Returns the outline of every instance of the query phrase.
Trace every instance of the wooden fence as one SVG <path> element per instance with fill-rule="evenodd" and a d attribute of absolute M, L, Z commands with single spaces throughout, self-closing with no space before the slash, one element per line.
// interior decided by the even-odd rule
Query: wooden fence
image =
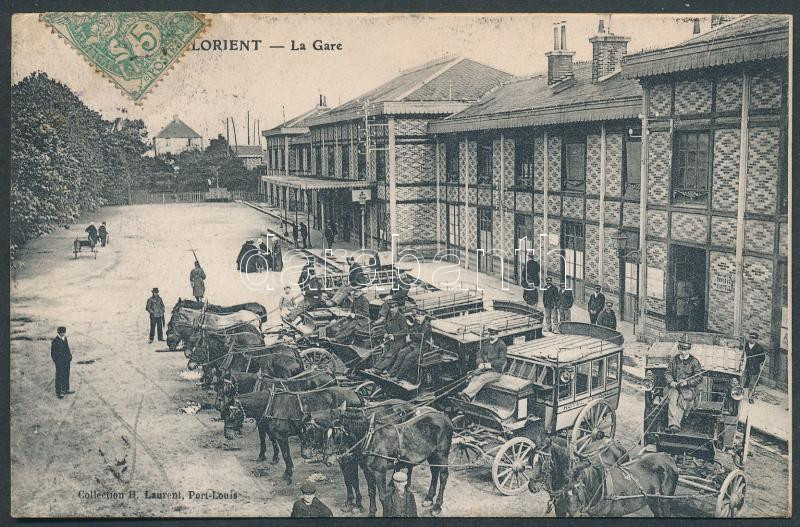
<path fill-rule="evenodd" d="M 109 199 L 107 205 L 127 205 L 150 204 L 191 203 L 198 203 L 205 202 L 207 197 L 207 191 L 177 192 L 163 192 L 133 191 L 129 195 L 125 194 Z M 247 201 L 261 201 L 266 198 L 257 192 L 249 191 L 233 190 L 228 192 L 232 201 L 236 200 Z"/>

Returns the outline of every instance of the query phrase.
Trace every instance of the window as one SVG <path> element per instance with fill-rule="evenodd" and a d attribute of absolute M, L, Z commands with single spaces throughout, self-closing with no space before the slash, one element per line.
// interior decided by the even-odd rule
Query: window
<path fill-rule="evenodd" d="M 366 164 L 367 160 L 366 155 L 362 152 L 364 148 L 363 146 L 359 146 L 357 150 L 357 178 L 360 180 L 367 180 L 367 168 Z"/>
<path fill-rule="evenodd" d="M 322 175 L 322 155 L 321 146 L 314 146 L 314 157 L 315 175 L 320 176 Z"/>
<path fill-rule="evenodd" d="M 605 378 L 604 365 L 604 359 L 598 359 L 591 362 L 591 390 L 594 391 L 598 389 L 602 389 L 604 385 Z"/>
<path fill-rule="evenodd" d="M 571 368 L 561 368 L 559 371 L 559 379 L 558 396 L 559 400 L 570 398 L 572 397 L 573 372 Z M 567 382 L 564 382 L 564 378 L 569 379 Z"/>
<path fill-rule="evenodd" d="M 375 151 L 375 160 L 376 180 L 381 181 L 386 181 L 386 151 L 385 146 L 379 146 Z"/>
<path fill-rule="evenodd" d="M 481 252 L 477 253 L 478 261 L 478 270 L 486 272 L 493 270 L 493 256 L 491 253 L 493 248 L 492 213 L 493 211 L 491 207 L 478 207 L 478 222 L 477 247 Z"/>
<path fill-rule="evenodd" d="M 615 354 L 607 357 L 606 384 L 610 386 L 611 385 L 617 383 L 619 376 L 619 354 Z"/>
<path fill-rule="evenodd" d="M 710 163 L 711 159 L 709 132 L 677 132 L 674 144 L 674 155 L 672 185 L 672 202 L 682 204 L 707 204 L 709 191 Z"/>
<path fill-rule="evenodd" d="M 445 179 L 449 182 L 459 182 L 459 168 L 460 164 L 459 159 L 459 144 L 456 142 L 448 142 L 445 147 Z"/>
<path fill-rule="evenodd" d="M 625 161 L 624 178 L 624 196 L 634 198 L 639 196 L 641 185 L 641 140 L 627 136 L 624 143 L 625 152 L 624 163 Z"/>
<path fill-rule="evenodd" d="M 517 140 L 515 150 L 515 178 L 514 185 L 527 188 L 532 187 L 534 166 L 534 146 L 532 140 Z"/>
<path fill-rule="evenodd" d="M 386 202 L 378 201 L 376 210 L 377 212 L 377 224 L 379 243 L 382 250 L 387 247 L 389 243 L 388 228 L 388 222 L 386 206 Z"/>
<path fill-rule="evenodd" d="M 485 140 L 478 142 L 477 155 L 477 180 L 478 184 L 492 184 L 493 148 L 492 141 Z"/>
<path fill-rule="evenodd" d="M 562 190 L 569 191 L 585 191 L 586 169 L 586 143 L 584 138 L 579 141 L 575 140 L 565 140 L 563 149 L 562 176 Z"/>
<path fill-rule="evenodd" d="M 447 239 L 449 247 L 456 247 L 460 245 L 460 209 L 458 205 L 446 204 L 447 224 Z"/>
<path fill-rule="evenodd" d="M 571 288 L 575 289 L 576 281 L 584 279 L 584 260 L 585 242 L 583 224 L 569 221 L 562 222 L 561 238 L 562 236 L 561 244 L 563 248 L 565 271 L 566 277 Z"/>
<path fill-rule="evenodd" d="M 349 179 L 350 175 L 350 144 L 344 144 L 341 148 L 341 157 L 342 161 L 341 170 L 341 177 L 344 179 Z"/>
<path fill-rule="evenodd" d="M 639 245 L 639 233 L 632 231 L 625 231 L 628 238 L 626 242 L 626 252 L 624 262 L 624 275 L 625 280 L 624 285 L 624 291 L 629 294 L 637 295 L 639 286 L 639 266 L 637 249 Z"/>
<path fill-rule="evenodd" d="M 587 362 L 577 365 L 575 375 L 575 396 L 586 393 L 589 389 L 589 385 L 590 363 Z"/>
<path fill-rule="evenodd" d="M 332 178 L 336 178 L 336 169 L 335 146 L 331 145 L 326 146 L 327 167 L 327 171 L 328 177 Z"/>

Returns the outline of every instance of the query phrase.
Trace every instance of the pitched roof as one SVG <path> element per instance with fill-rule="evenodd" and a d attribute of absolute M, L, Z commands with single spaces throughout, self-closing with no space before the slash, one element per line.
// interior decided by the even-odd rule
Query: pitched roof
<path fill-rule="evenodd" d="M 724 24 L 675 46 L 654 50 L 647 50 L 626 56 L 623 62 L 623 76 L 630 78 L 637 78 L 732 64 L 753 61 L 788 57 L 789 39 L 788 30 L 790 17 L 786 15 L 747 15 Z"/>
<path fill-rule="evenodd" d="M 429 124 L 429 132 L 441 133 L 488 129 L 508 128 L 615 119 L 635 118 L 641 110 L 642 89 L 637 80 L 623 79 L 619 74 L 612 75 L 597 83 L 592 83 L 591 62 L 576 62 L 573 66 L 574 79 L 549 86 L 546 73 L 510 81 L 491 91 L 474 104 L 449 117 Z"/>
<path fill-rule="evenodd" d="M 317 106 L 283 123 L 261 133 L 265 136 L 273 136 L 293 134 L 299 134 L 308 133 L 308 129 L 306 121 L 327 113 L 331 110 L 328 106 Z"/>
<path fill-rule="evenodd" d="M 247 157 L 258 156 L 262 156 L 263 152 L 261 146 L 257 145 L 230 145 L 232 152 L 237 156 Z"/>
<path fill-rule="evenodd" d="M 193 130 L 176 116 L 174 116 L 172 121 L 157 135 L 154 137 L 159 138 L 201 138 L 201 135 Z"/>
<path fill-rule="evenodd" d="M 412 103 L 463 103 L 474 101 L 495 86 L 514 77 L 510 74 L 467 58 L 457 57 L 446 57 L 416 67 L 403 72 L 398 76 L 379 86 L 331 110 L 326 120 L 336 120 L 338 116 L 346 119 L 345 115 L 360 111 L 364 102 L 368 101 L 372 105 L 403 102 Z M 310 120 L 312 125 L 321 123 Z M 450 107 L 445 104 L 441 108 Z"/>

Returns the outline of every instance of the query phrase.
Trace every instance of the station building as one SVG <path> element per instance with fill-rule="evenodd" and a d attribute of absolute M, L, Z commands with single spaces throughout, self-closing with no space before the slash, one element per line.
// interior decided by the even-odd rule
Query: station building
<path fill-rule="evenodd" d="M 645 161 L 641 206 L 640 249 L 648 258 L 641 275 L 647 300 L 643 310 L 647 329 L 654 332 L 668 330 L 707 331 L 743 335 L 756 330 L 762 345 L 773 351 L 767 376 L 785 384 L 789 337 L 788 280 L 788 84 L 789 16 L 750 15 L 730 21 L 676 46 L 629 55 L 624 61 L 623 77 L 640 80 L 643 90 L 643 126 L 647 131 L 642 145 Z"/>

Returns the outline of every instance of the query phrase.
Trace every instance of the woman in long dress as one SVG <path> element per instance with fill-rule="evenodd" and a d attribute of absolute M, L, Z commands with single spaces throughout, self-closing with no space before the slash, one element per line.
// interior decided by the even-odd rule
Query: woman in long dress
<path fill-rule="evenodd" d="M 282 252 L 279 240 L 275 240 L 273 245 L 272 256 L 272 267 L 274 271 L 281 271 L 283 267 Z"/>

